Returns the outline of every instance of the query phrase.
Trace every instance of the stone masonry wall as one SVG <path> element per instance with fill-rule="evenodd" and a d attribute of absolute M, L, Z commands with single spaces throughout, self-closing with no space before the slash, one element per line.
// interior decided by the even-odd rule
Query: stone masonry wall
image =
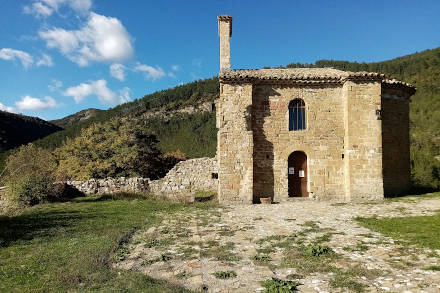
<path fill-rule="evenodd" d="M 150 192 L 158 196 L 167 197 L 171 194 L 176 197 L 194 196 L 194 192 L 198 190 L 206 190 L 217 191 L 218 185 L 218 179 L 213 178 L 213 173 L 217 174 L 218 172 L 217 162 L 216 158 L 199 158 L 179 162 L 174 168 L 170 170 L 164 178 L 158 180 L 150 181 Z"/>
<path fill-rule="evenodd" d="M 381 111 L 382 127 L 383 161 L 383 182 L 385 195 L 398 195 L 407 192 L 410 186 L 410 159 L 409 136 L 409 99 L 408 94 L 398 90 L 392 89 L 382 89 L 382 107 Z"/>
<path fill-rule="evenodd" d="M 151 180 L 147 178 L 119 178 L 91 179 L 87 181 L 68 181 L 67 183 L 87 195 L 108 193 L 127 192 L 143 193 L 152 195 L 157 197 L 184 202 L 190 202 L 194 201 L 194 192 L 197 190 L 210 190 L 217 191 L 218 180 L 211 175 L 218 172 L 217 163 L 216 158 L 199 158 L 179 162 L 174 168 L 170 170 L 164 178 L 157 180 Z"/>
<path fill-rule="evenodd" d="M 242 84 L 238 85 L 230 84 L 220 84 L 220 99 L 218 103 L 217 114 L 217 125 L 219 129 L 217 136 L 217 156 L 219 164 L 219 176 L 220 180 L 218 188 L 218 194 L 220 202 L 241 202 L 252 203 L 253 197 L 253 140 L 251 124 L 252 100 L 252 84 Z"/>
<path fill-rule="evenodd" d="M 320 198 L 329 198 L 344 197 L 344 166 L 342 157 L 344 136 L 343 107 L 341 92 L 341 87 L 328 85 L 306 87 L 296 86 L 260 85 L 254 87 L 253 101 L 252 124 L 254 143 L 253 163 L 254 173 L 254 201 L 258 201 L 258 197 L 270 195 L 274 196 L 274 200 L 278 201 L 288 197 L 288 156 L 295 151 L 302 151 L 307 155 L 308 184 L 307 189 L 310 196 L 316 196 Z M 288 124 L 288 103 L 295 98 L 301 98 L 306 104 L 306 130 L 289 131 Z"/>
<path fill-rule="evenodd" d="M 346 196 L 346 200 L 365 200 L 382 199 L 384 196 L 382 169 L 382 122 L 378 113 L 381 108 L 381 82 L 358 83 L 351 81 L 346 81 L 343 87 L 343 91 L 345 111 L 345 135 L 344 139 L 345 145 L 345 174 Z"/>

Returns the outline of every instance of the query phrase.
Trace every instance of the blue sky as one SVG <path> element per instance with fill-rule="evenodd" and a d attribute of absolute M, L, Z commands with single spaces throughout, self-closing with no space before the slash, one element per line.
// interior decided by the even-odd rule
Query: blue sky
<path fill-rule="evenodd" d="M 219 42 L 217 34 L 217 15 L 228 14 L 234 17 L 231 44 L 231 68 L 257 68 L 282 65 L 294 62 L 313 62 L 320 59 L 326 59 L 373 62 L 385 60 L 440 46 L 440 0 L 408 1 L 404 0 L 386 1 L 256 1 L 136 1 L 86 0 L 0 0 L 0 109 L 48 119 L 56 119 L 90 107 L 105 109 L 159 90 L 196 80 L 216 76 L 219 68 Z"/>

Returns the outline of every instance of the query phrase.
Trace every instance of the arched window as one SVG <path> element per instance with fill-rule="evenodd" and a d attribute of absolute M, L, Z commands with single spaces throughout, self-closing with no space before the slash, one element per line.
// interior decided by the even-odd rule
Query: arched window
<path fill-rule="evenodd" d="M 289 131 L 303 130 L 306 129 L 305 108 L 305 104 L 303 100 L 299 99 L 293 99 L 289 104 Z"/>

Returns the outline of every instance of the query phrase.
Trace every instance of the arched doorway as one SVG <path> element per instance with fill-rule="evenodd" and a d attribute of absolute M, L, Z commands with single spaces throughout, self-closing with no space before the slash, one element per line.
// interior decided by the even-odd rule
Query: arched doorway
<path fill-rule="evenodd" d="M 300 151 L 295 151 L 289 155 L 288 160 L 288 191 L 289 197 L 308 197 L 307 186 L 307 157 L 305 153 Z"/>

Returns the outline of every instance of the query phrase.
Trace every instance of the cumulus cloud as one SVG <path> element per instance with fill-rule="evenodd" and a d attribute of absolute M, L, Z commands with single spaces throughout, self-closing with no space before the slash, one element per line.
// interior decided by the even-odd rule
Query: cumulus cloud
<path fill-rule="evenodd" d="M 14 113 L 15 113 L 15 111 L 14 107 L 7 106 L 3 104 L 0 101 L 0 110 L 9 112 Z"/>
<path fill-rule="evenodd" d="M 76 102 L 78 103 L 88 96 L 92 95 L 96 95 L 103 104 L 116 105 L 130 100 L 130 88 L 125 88 L 120 91 L 118 95 L 107 87 L 107 83 L 106 80 L 98 80 L 87 83 L 81 83 L 80 85 L 68 88 L 63 94 L 67 96 L 73 97 Z"/>
<path fill-rule="evenodd" d="M 144 64 L 139 63 L 135 66 L 134 70 L 143 73 L 146 79 L 155 80 L 162 78 L 166 76 L 166 74 L 163 69 L 158 66 L 154 67 Z"/>
<path fill-rule="evenodd" d="M 51 97 L 47 96 L 42 99 L 36 98 L 29 95 L 25 95 L 20 101 L 15 102 L 15 104 L 19 110 L 43 110 L 56 107 L 57 105 L 56 101 Z"/>
<path fill-rule="evenodd" d="M 11 61 L 15 61 L 17 60 L 21 62 L 22 66 L 26 69 L 28 69 L 28 68 L 35 63 L 36 67 L 37 66 L 52 66 L 54 65 L 52 59 L 49 55 L 45 54 L 44 54 L 38 59 L 36 63 L 34 62 L 34 58 L 28 53 L 20 50 L 17 50 L 9 48 L 4 48 L 0 50 L 0 59 Z"/>
<path fill-rule="evenodd" d="M 111 76 L 121 81 L 124 81 L 125 79 L 125 66 L 119 63 L 115 63 L 110 66 L 110 72 Z"/>
<path fill-rule="evenodd" d="M 83 15 L 87 14 L 90 9 L 92 4 L 92 0 L 36 0 L 30 5 L 25 5 L 23 8 L 23 13 L 27 14 L 31 14 L 39 18 L 44 18 L 49 16 L 56 12 L 63 6 L 67 6 L 77 13 Z"/>
<path fill-rule="evenodd" d="M 12 61 L 19 60 L 25 69 L 29 68 L 33 63 L 34 62 L 32 56 L 27 53 L 23 51 L 11 49 L 12 48 L 4 48 L 0 50 L 0 59 Z"/>
<path fill-rule="evenodd" d="M 71 60 L 81 66 L 86 66 L 92 61 L 102 61 L 109 62 L 120 61 L 128 58 L 133 54 L 133 50 L 130 36 L 120 21 L 116 18 L 103 16 L 92 12 L 86 24 L 79 30 L 67 30 L 60 28 L 54 28 L 40 31 L 39 36 L 46 41 L 47 47 L 57 49 Z"/>
<path fill-rule="evenodd" d="M 180 71 L 181 69 L 182 68 L 178 65 L 172 65 L 171 69 L 173 70 L 171 71 Z"/>

